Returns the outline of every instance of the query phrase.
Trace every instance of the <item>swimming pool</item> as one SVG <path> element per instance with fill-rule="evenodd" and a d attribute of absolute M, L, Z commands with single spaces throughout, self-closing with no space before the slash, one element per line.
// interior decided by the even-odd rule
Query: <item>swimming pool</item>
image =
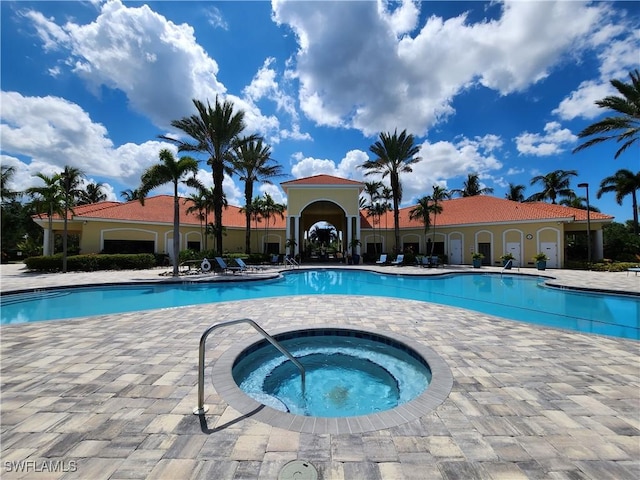
<path fill-rule="evenodd" d="M 3 294 L 1 298 L 1 324 L 29 322 L 117 313 L 209 303 L 281 296 L 326 294 L 382 296 L 430 302 L 469 309 L 509 319 L 586 332 L 640 340 L 640 296 L 614 295 L 544 287 L 542 279 L 522 275 L 476 274 L 463 273 L 425 276 L 393 275 L 361 270 L 335 269 L 286 271 L 277 279 L 228 282 L 135 284 L 48 290 L 17 294 Z"/>

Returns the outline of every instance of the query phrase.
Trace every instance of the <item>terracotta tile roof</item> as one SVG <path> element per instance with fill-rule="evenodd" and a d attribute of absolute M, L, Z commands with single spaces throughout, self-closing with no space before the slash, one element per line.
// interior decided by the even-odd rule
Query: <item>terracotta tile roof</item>
<path fill-rule="evenodd" d="M 443 210 L 437 217 L 437 225 L 444 226 L 486 224 L 572 219 L 576 221 L 586 221 L 587 215 L 586 210 L 540 202 L 527 202 L 521 203 L 490 196 L 476 196 L 446 200 L 441 203 Z M 117 221 L 140 222 L 173 224 L 173 197 L 168 194 L 146 198 L 144 207 L 136 200 L 124 203 L 120 202 L 103 202 L 75 207 L 73 219 L 103 219 Z M 226 228 L 245 228 L 245 215 L 238 206 L 230 206 L 223 210 L 223 223 Z M 196 212 L 187 215 L 186 211 L 191 202 L 180 197 L 181 213 L 180 222 L 184 225 L 201 225 Z M 414 206 L 400 209 L 400 228 L 424 228 L 420 220 L 409 220 L 409 213 Z M 389 211 L 375 224 L 375 228 L 393 228 L 393 212 Z M 366 215 L 366 210 L 360 210 L 361 228 L 373 228 L 373 218 Z M 277 216 L 270 219 L 268 228 L 283 229 L 287 226 L 284 219 Z M 590 212 L 590 220 L 596 222 L 601 221 L 608 222 L 615 217 L 596 212 Z M 264 228 L 266 224 L 264 219 L 258 223 L 258 228 Z M 213 216 L 210 212 L 209 221 L 213 221 Z M 41 215 L 40 219 L 45 219 L 46 215 Z M 256 228 L 253 221 L 252 228 Z"/>
<path fill-rule="evenodd" d="M 297 179 L 281 183 L 281 186 L 285 189 L 290 186 L 295 185 L 345 185 L 360 186 L 364 187 L 364 184 L 361 182 L 323 174 Z"/>
<path fill-rule="evenodd" d="M 144 206 L 137 200 L 126 202 L 103 202 L 75 207 L 73 219 L 102 219 L 118 221 L 173 224 L 173 195 L 159 195 L 146 198 Z M 223 210 L 223 222 L 225 227 L 232 228 L 245 228 L 245 216 L 239 207 L 230 206 Z M 181 207 L 180 220 L 181 225 L 200 225 L 200 221 L 196 212 L 190 213 L 186 212 L 192 201 L 181 197 L 178 202 Z M 270 219 L 269 228 L 276 228 L 285 229 L 286 222 L 278 216 Z M 265 226 L 265 221 L 258 222 L 259 228 Z M 209 222 L 213 222 L 213 214 L 209 212 Z M 62 219 L 57 214 L 54 219 Z M 47 218 L 41 214 L 40 218 Z"/>
<path fill-rule="evenodd" d="M 113 207 L 114 206 L 121 205 L 121 202 L 109 201 L 100 202 L 91 204 L 76 206 L 73 208 L 73 212 L 69 211 L 68 219 L 71 219 L 75 213 L 76 216 L 85 216 L 91 213 L 96 212 Z M 33 215 L 34 218 L 38 218 L 43 219 L 47 218 L 46 213 Z M 53 218 L 56 219 L 60 219 L 63 217 L 59 215 L 54 215 Z"/>
<path fill-rule="evenodd" d="M 479 195 L 479 196 L 467 197 L 445 200 L 441 204 L 443 208 L 442 213 L 437 216 L 437 225 L 448 226 L 471 224 L 485 224 L 570 219 L 577 221 L 586 221 L 587 217 L 586 210 L 540 202 L 516 202 L 492 196 Z M 422 227 L 422 223 L 418 220 L 409 220 L 409 213 L 415 206 L 400 209 L 400 228 Z M 615 217 L 591 211 L 590 215 L 591 221 L 611 221 Z M 385 226 L 385 219 L 391 227 L 393 223 L 393 212 L 387 212 L 386 217 L 382 216 L 381 225 Z"/>

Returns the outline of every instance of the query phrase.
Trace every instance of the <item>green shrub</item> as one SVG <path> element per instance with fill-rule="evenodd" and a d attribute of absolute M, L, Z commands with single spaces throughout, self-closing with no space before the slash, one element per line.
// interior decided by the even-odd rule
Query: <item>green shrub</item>
<path fill-rule="evenodd" d="M 591 270 L 598 271 L 605 271 L 618 272 L 627 271 L 628 268 L 636 267 L 639 264 L 636 262 L 599 262 L 591 264 Z"/>
<path fill-rule="evenodd" d="M 415 264 L 416 260 L 416 255 L 412 252 L 408 252 L 404 254 L 403 264 L 406 265 L 411 265 Z"/>
<path fill-rule="evenodd" d="M 43 256 L 35 256 L 29 257 L 25 259 L 25 264 L 29 270 L 34 270 L 44 272 L 56 272 L 62 270 L 62 254 L 55 254 L 57 255 Z"/>
<path fill-rule="evenodd" d="M 265 263 L 270 263 L 271 256 L 267 254 L 257 253 L 251 253 L 245 260 L 246 264 L 259 265 Z"/>
<path fill-rule="evenodd" d="M 122 270 L 128 270 L 132 269 L 137 270 L 152 268 L 156 266 L 156 257 L 152 254 L 91 254 L 89 255 L 76 255 L 67 257 L 67 271 L 74 271 Z M 57 272 L 62 271 L 62 254 L 58 254 L 51 256 L 44 256 L 30 257 L 25 260 L 25 264 L 29 270 L 45 272 Z"/>

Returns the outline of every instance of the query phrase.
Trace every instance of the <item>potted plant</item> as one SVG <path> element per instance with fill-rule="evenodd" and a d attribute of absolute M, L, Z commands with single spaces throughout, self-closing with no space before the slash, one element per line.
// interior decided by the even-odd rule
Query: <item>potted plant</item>
<path fill-rule="evenodd" d="M 289 248 L 289 253 L 291 257 L 293 257 L 295 252 L 295 248 L 297 245 L 296 239 L 292 237 L 292 238 L 286 240 L 285 245 L 286 248 Z"/>
<path fill-rule="evenodd" d="M 515 256 L 511 253 L 509 252 L 504 254 L 499 258 L 501 258 L 503 267 L 511 260 L 511 261 L 515 260 Z"/>
<path fill-rule="evenodd" d="M 484 256 L 481 252 L 476 252 L 472 254 L 472 259 L 473 267 L 476 268 L 480 268 L 482 264 L 482 260 Z"/>
<path fill-rule="evenodd" d="M 546 263 L 548 259 L 548 257 L 543 253 L 536 253 L 538 254 L 534 255 L 533 259 L 536 263 L 536 266 L 538 270 L 545 270 L 546 268 Z"/>
<path fill-rule="evenodd" d="M 352 262 L 354 265 L 358 265 L 360 260 L 360 255 L 356 253 L 356 251 L 357 247 L 361 245 L 361 243 L 359 239 L 353 238 L 349 243 L 349 247 L 351 248 L 352 252 Z"/>

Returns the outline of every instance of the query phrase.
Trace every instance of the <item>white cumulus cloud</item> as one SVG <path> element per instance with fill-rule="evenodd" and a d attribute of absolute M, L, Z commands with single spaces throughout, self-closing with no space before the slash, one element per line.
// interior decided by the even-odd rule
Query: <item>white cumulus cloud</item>
<path fill-rule="evenodd" d="M 543 156 L 548 156 L 560 153 L 564 151 L 566 147 L 572 145 L 577 141 L 578 137 L 572 133 L 569 129 L 564 128 L 557 122 L 550 122 L 545 125 L 543 134 L 535 133 L 525 132 L 515 138 L 518 153 L 526 155 Z"/>
<path fill-rule="evenodd" d="M 465 14 L 447 20 L 433 15 L 421 26 L 416 24 L 419 3 L 405 1 L 392 10 L 386 2 L 299 2 L 273 0 L 273 19 L 279 24 L 288 26 L 295 32 L 299 47 L 290 72 L 300 83 L 299 102 L 304 114 L 318 125 L 356 128 L 368 136 L 384 131 L 393 131 L 398 125 L 417 135 L 424 135 L 430 127 L 454 113 L 452 102 L 456 95 L 468 88 L 481 85 L 504 95 L 525 90 L 548 76 L 553 68 L 593 46 L 589 39 L 607 26 L 606 5 L 575 2 L 506 2 L 497 4 L 500 11 L 496 18 L 472 23 Z"/>

